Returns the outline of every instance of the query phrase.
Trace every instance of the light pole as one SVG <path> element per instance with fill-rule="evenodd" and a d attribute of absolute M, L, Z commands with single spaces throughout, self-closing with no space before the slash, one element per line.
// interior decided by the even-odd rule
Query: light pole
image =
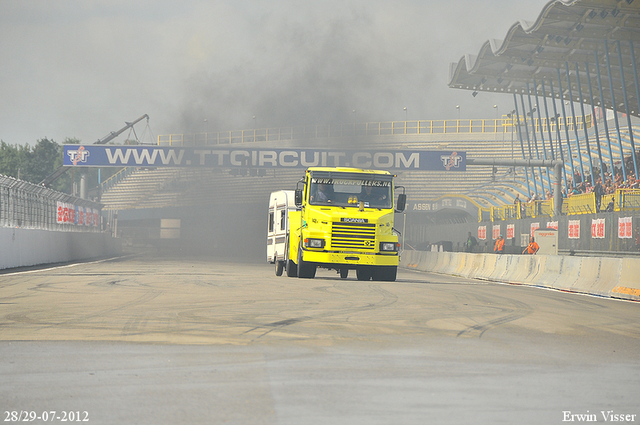
<path fill-rule="evenodd" d="M 460 105 L 456 105 L 457 113 L 457 118 L 459 122 L 460 119 Z"/>
<path fill-rule="evenodd" d="M 518 117 L 516 117 L 516 111 L 515 109 L 513 110 L 507 114 L 507 117 L 511 119 L 511 158 L 514 159 L 514 136 L 515 122 Z M 514 177 L 515 175 L 515 166 L 514 168 Z M 515 176 L 514 179 L 515 181 Z"/>
<path fill-rule="evenodd" d="M 404 107 L 403 109 L 405 113 L 404 133 L 407 134 L 407 129 L 408 125 L 407 120 L 408 122 L 408 116 L 407 107 Z"/>
<path fill-rule="evenodd" d="M 499 112 L 497 104 L 494 104 L 493 107 L 494 108 L 496 113 L 495 117 L 495 126 L 494 126 L 496 134 L 498 132 L 498 128 Z M 497 141 L 497 137 L 496 135 L 496 139 Z"/>
<path fill-rule="evenodd" d="M 355 137 L 356 133 L 356 110 L 354 109 L 352 110 L 353 116 L 353 134 Z"/>
<path fill-rule="evenodd" d="M 209 130 L 208 123 L 208 119 L 205 118 L 204 120 L 205 126 L 205 144 L 209 143 L 208 142 L 208 134 Z"/>

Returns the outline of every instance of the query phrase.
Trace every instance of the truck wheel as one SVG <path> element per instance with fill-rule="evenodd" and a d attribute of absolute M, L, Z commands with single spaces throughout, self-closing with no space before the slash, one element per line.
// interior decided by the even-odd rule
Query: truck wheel
<path fill-rule="evenodd" d="M 340 269 L 340 276 L 342 279 L 346 279 L 348 277 L 349 269 L 343 268 L 344 269 Z"/>
<path fill-rule="evenodd" d="M 299 270 L 300 268 L 298 275 L 299 278 L 314 278 L 316 273 L 316 267 L 315 265 L 311 265 L 304 263 L 303 263 L 299 265 Z"/>
<path fill-rule="evenodd" d="M 372 272 L 370 268 L 365 266 L 366 267 L 358 267 L 356 270 L 356 275 L 358 280 L 361 281 L 367 281 L 371 280 L 372 276 Z"/>
<path fill-rule="evenodd" d="M 288 278 L 289 277 L 297 277 L 297 265 L 291 260 L 287 260 L 287 265 L 286 270 Z"/>
<path fill-rule="evenodd" d="M 306 263 L 302 258 L 302 247 L 300 247 L 298 253 L 298 278 L 314 278 L 316 273 L 316 265 Z"/>
<path fill-rule="evenodd" d="M 275 272 L 276 276 L 281 276 L 283 273 L 284 267 L 284 263 L 285 262 L 276 260 L 275 263 Z"/>
<path fill-rule="evenodd" d="M 381 267 L 376 267 L 374 271 L 372 276 L 374 281 L 395 281 L 397 274 L 397 266 L 379 266 Z"/>

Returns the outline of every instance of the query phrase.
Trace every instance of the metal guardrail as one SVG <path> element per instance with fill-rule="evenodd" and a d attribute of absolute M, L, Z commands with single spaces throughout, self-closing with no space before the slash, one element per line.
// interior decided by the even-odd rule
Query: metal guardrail
<path fill-rule="evenodd" d="M 136 169 L 132 167 L 126 167 L 121 169 L 117 172 L 102 182 L 101 183 L 101 190 L 103 193 L 107 191 L 129 175 Z"/>
<path fill-rule="evenodd" d="M 93 224 L 93 210 L 100 212 L 101 204 L 73 196 L 11 177 L 0 175 L 0 227 L 13 227 L 54 230 L 96 232 L 101 230 L 98 223 Z M 74 218 L 73 222 L 69 220 L 59 220 L 60 209 L 61 205 L 68 215 L 71 207 L 75 210 L 71 214 Z M 91 210 L 92 217 L 88 218 L 90 225 L 85 224 L 84 212 Z M 76 209 L 84 214 L 75 214 Z"/>
<path fill-rule="evenodd" d="M 640 252 L 620 251 L 608 251 L 586 250 L 560 249 L 558 249 L 558 254 L 563 255 L 571 256 L 588 257 L 604 257 L 631 258 L 635 257 L 640 258 Z"/>
<path fill-rule="evenodd" d="M 554 207 L 553 200 L 537 201 L 529 203 L 523 203 L 521 209 L 518 209 L 516 205 L 506 205 L 479 209 L 479 222 L 486 221 L 502 221 L 511 219 L 532 218 L 540 217 L 544 216 L 549 217 L 553 215 Z M 605 211 L 609 202 L 614 201 L 613 211 L 640 211 L 640 189 L 619 189 L 613 194 L 603 195 L 601 199 L 600 212 Z M 587 193 L 573 195 L 563 200 L 562 213 L 566 215 L 592 214 L 598 212 L 596 205 L 596 198 L 594 193 Z"/>
<path fill-rule="evenodd" d="M 518 127 L 524 125 L 524 118 L 518 120 L 505 116 L 498 119 L 421 120 L 380 122 L 348 123 L 336 125 L 319 125 L 292 127 L 282 127 L 197 133 L 158 135 L 158 145 L 173 146 L 196 146 L 243 143 L 288 141 L 304 139 L 364 136 L 410 135 L 431 134 L 509 133 L 517 131 Z M 553 132 L 558 124 L 563 131 L 566 126 L 572 131 L 575 125 L 579 129 L 583 128 L 582 118 L 578 116 L 575 122 L 569 117 L 565 123 L 560 117 L 557 121 L 549 122 L 545 119 L 541 120 L 535 119 L 529 125 L 537 131 L 547 131 L 547 126 L 550 125 Z M 585 123 L 588 129 L 592 124 L 591 117 L 587 116 Z"/>

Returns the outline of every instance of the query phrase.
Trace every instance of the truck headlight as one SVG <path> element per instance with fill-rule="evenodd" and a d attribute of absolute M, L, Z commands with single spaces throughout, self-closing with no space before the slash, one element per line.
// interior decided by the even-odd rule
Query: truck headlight
<path fill-rule="evenodd" d="M 380 245 L 380 251 L 394 252 L 398 250 L 398 244 L 394 242 L 381 242 Z"/>
<path fill-rule="evenodd" d="M 312 248 L 324 248 L 325 244 L 325 240 L 324 239 L 306 238 L 305 237 L 304 242 L 305 247 Z"/>

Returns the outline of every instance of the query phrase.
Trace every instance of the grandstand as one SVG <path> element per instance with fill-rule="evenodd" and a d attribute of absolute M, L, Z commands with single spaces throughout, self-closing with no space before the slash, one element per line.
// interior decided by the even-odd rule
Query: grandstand
<path fill-rule="evenodd" d="M 271 169 L 260 175 L 251 176 L 250 170 L 233 171 L 229 169 L 166 168 L 151 169 L 125 169 L 106 182 L 101 201 L 108 210 L 176 207 L 211 203 L 218 199 L 225 199 L 248 204 L 258 199 L 265 199 L 271 191 L 283 188 L 292 188 L 302 175 L 301 170 Z M 527 185 L 527 176 L 523 167 L 499 167 L 494 174 L 490 166 L 468 166 L 465 173 L 449 173 L 433 171 L 413 171 L 400 174 L 397 183 L 406 187 L 411 201 L 420 202 L 434 199 L 446 194 L 466 195 L 482 206 L 488 207 L 511 203 L 518 193 L 523 200 L 538 188 L 538 196 L 543 196 L 538 169 L 534 170 L 537 182 L 534 189 L 531 170 L 527 170 L 530 181 Z M 430 150 L 455 150 L 464 152 L 471 158 L 518 159 L 523 157 L 517 131 L 511 131 L 511 121 L 505 118 L 486 125 L 493 132 L 421 133 L 412 133 L 409 126 L 406 134 L 343 137 L 277 141 L 277 147 L 339 146 L 345 144 L 357 144 L 358 146 Z M 595 146 L 594 126 L 589 129 L 592 159 L 594 164 L 598 163 Z M 600 142 L 604 160 L 609 161 L 606 138 L 601 126 Z M 543 170 L 543 186 L 547 191 L 553 180 L 553 173 Z M 630 139 L 627 133 L 622 132 L 622 143 L 627 152 L 630 148 Z M 266 146 L 264 141 L 246 141 L 243 146 Z M 620 154 L 613 151 L 613 162 L 620 163 Z M 635 138 L 640 138 L 640 127 L 634 126 Z M 584 149 L 581 153 L 583 162 L 589 162 Z M 613 131 L 609 136 L 617 141 L 617 134 Z M 398 122 L 395 127 L 405 127 L 406 123 Z M 571 175 L 568 161 L 564 168 Z M 568 159 L 568 150 L 564 146 L 565 155 Z M 426 127 L 426 121 L 421 121 L 421 126 Z M 190 139 L 183 136 L 180 140 Z"/>
<path fill-rule="evenodd" d="M 172 206 L 202 204 L 218 199 L 232 199 L 239 202 L 252 202 L 256 199 L 265 199 L 271 191 L 284 188 L 293 188 L 302 175 L 302 170 L 270 169 L 261 175 L 251 176 L 249 170 L 241 170 L 242 175 L 229 169 L 141 169 L 123 172 L 112 179 L 120 181 L 105 190 L 101 200 L 107 209 L 118 210 L 132 208 L 159 208 Z M 512 145 L 504 133 L 481 133 L 380 135 L 374 136 L 359 136 L 280 141 L 270 145 L 279 147 L 342 146 L 346 145 L 373 148 L 382 146 L 393 149 L 448 150 L 466 151 L 468 155 L 479 157 L 511 157 Z M 476 188 L 485 186 L 493 181 L 492 171 L 484 167 L 468 167 L 467 173 L 406 172 L 399 175 L 398 184 L 404 185 L 413 200 L 426 200 L 448 193 L 460 193 L 473 192 Z M 243 146 L 264 147 L 266 142 L 245 142 Z M 489 196 L 478 199 L 484 204 L 492 205 Z M 495 143 L 497 138 L 505 139 L 503 143 Z"/>

